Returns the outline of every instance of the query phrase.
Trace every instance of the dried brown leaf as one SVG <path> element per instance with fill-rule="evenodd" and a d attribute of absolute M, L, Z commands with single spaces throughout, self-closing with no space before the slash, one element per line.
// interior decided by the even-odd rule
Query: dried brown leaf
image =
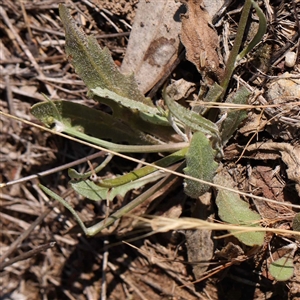
<path fill-rule="evenodd" d="M 185 4 L 188 10 L 187 14 L 181 16 L 182 24 L 182 28 L 180 37 L 182 42 L 186 49 L 186 58 L 195 65 L 199 72 L 204 72 L 216 75 L 218 78 L 222 73 L 222 69 L 220 68 L 219 57 L 217 52 L 218 44 L 218 36 L 211 24 L 211 18 L 207 12 L 201 6 L 203 0 L 181 0 L 181 2 Z"/>
<path fill-rule="evenodd" d="M 289 179 L 295 181 L 296 185 L 296 189 L 300 197 L 300 147 L 297 145 L 292 145 L 288 143 L 281 143 L 269 142 L 267 143 L 258 143 L 251 145 L 247 148 L 247 151 L 251 151 L 260 150 L 258 151 L 266 150 L 270 151 L 271 150 L 279 151 L 281 154 L 282 159 L 285 164 L 286 164 L 287 168 L 287 175 Z"/>

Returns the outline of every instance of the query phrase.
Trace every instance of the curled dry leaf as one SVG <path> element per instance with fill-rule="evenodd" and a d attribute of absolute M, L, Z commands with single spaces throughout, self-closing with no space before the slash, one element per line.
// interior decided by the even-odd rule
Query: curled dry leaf
<path fill-rule="evenodd" d="M 200 73 L 207 73 L 215 75 L 219 78 L 222 73 L 222 69 L 220 68 L 219 57 L 217 52 L 218 44 L 218 36 L 211 24 L 211 18 L 207 12 L 201 6 L 203 0 L 198 0 L 194 1 L 188 0 L 181 0 L 182 3 L 185 4 L 188 10 L 186 14 L 181 16 L 182 26 L 180 37 L 181 41 L 186 49 L 186 58 L 195 65 Z"/>
<path fill-rule="evenodd" d="M 258 143 L 251 145 L 247 147 L 247 151 L 253 151 L 257 150 L 261 151 L 266 150 L 270 151 L 271 150 L 279 151 L 281 154 L 282 159 L 285 164 L 286 164 L 287 168 L 287 174 L 289 179 L 295 181 L 296 185 L 296 189 L 300 197 L 300 147 L 295 145 L 292 145 L 288 143 L 281 143 L 269 142 L 267 143 Z"/>

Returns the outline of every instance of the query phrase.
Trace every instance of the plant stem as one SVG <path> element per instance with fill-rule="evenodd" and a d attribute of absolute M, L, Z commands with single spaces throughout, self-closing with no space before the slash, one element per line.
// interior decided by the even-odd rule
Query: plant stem
<path fill-rule="evenodd" d="M 227 62 L 225 71 L 224 76 L 221 82 L 221 86 L 224 90 L 223 93 L 225 93 L 232 75 L 235 68 L 236 59 L 239 53 L 243 38 L 245 29 L 246 27 L 248 18 L 252 4 L 252 0 L 246 0 L 244 6 L 240 20 L 236 36 L 233 47 L 231 51 Z"/>
<path fill-rule="evenodd" d="M 262 39 L 262 38 L 266 31 L 267 27 L 267 21 L 265 16 L 263 12 L 255 1 L 252 0 L 252 4 L 255 9 L 257 14 L 259 18 L 259 26 L 258 30 L 256 34 L 249 44 L 247 46 L 237 57 L 236 61 L 238 61 L 241 59 L 257 45 Z"/>
<path fill-rule="evenodd" d="M 64 127 L 64 131 L 65 133 L 88 142 L 105 148 L 116 152 L 123 153 L 147 153 L 170 152 L 174 152 L 182 149 L 189 146 L 189 143 L 185 142 L 173 143 L 169 144 L 151 145 L 122 145 L 113 143 L 93 137 L 88 135 L 73 128 Z"/>
<path fill-rule="evenodd" d="M 162 179 L 142 194 L 126 205 L 114 213 L 106 219 L 88 228 L 85 228 L 86 232 L 85 230 L 86 235 L 91 236 L 95 235 L 103 230 L 103 229 L 108 227 L 113 224 L 116 220 L 129 213 L 135 208 L 146 200 L 173 178 L 172 174 L 168 174 L 167 176 Z"/>

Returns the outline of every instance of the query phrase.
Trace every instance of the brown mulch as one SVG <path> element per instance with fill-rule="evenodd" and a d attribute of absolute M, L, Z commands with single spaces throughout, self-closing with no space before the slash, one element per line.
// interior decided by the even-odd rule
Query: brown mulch
<path fill-rule="evenodd" d="M 24 178 L 22 182 L 17 182 L 1 189 L 1 208 L 0 299 L 300 299 L 300 251 L 296 252 L 294 259 L 295 273 L 290 281 L 278 282 L 268 278 L 264 264 L 274 250 L 289 243 L 274 235 L 268 235 L 265 247 L 240 264 L 222 262 L 223 266 L 213 275 L 214 264 L 208 279 L 195 285 L 191 265 L 187 263 L 187 257 L 184 236 L 178 231 L 141 238 L 138 231 L 131 232 L 116 224 L 100 236 L 87 238 L 81 234 L 76 234 L 79 230 L 73 217 L 63 206 L 54 202 L 39 189 L 38 183 L 43 183 L 72 204 L 86 223 L 94 223 L 107 215 L 106 203 L 97 203 L 83 199 L 68 186 L 68 175 L 65 169 L 51 172 L 52 169 L 94 154 L 95 150 L 51 134 L 20 121 L 1 116 L 0 182 L 12 182 Z M 64 47 L 64 31 L 58 13 L 58 0 L 30 1 L 2 0 L 0 26 L 0 107 L 2 111 L 34 123 L 39 123 L 30 113 L 30 106 L 45 100 L 42 93 L 53 99 L 64 99 L 92 106 L 94 102 L 87 97 L 87 89 L 66 58 Z M 236 164 L 238 143 L 246 144 L 253 134 L 256 141 L 284 142 L 293 145 L 300 145 L 300 113 L 299 104 L 286 112 L 277 107 L 264 111 L 260 109 L 249 112 L 248 121 L 241 130 L 241 134 L 225 150 L 225 162 L 242 190 L 265 197 L 300 205 L 300 198 L 294 181 L 287 176 L 287 168 L 277 150 L 258 155 L 250 151 Z M 299 37 L 295 7 L 300 15 L 300 1 L 273 1 L 267 5 L 262 5 L 268 17 L 268 33 L 264 43 L 270 49 L 260 48 L 264 56 L 258 55 L 259 62 L 244 62 L 254 74 L 262 64 L 268 65 L 258 79 L 243 73 L 242 68 L 236 71 L 253 87 L 257 87 L 262 93 L 268 82 L 287 71 L 299 79 L 299 65 L 288 67 L 284 64 L 284 55 L 289 50 L 298 51 Z M 117 65 L 121 64 L 127 45 L 137 1 L 82 1 L 68 0 L 65 4 L 72 9 L 74 17 L 88 35 L 95 35 L 101 47 L 108 47 Z M 190 209 L 191 203 L 182 204 L 183 194 L 180 182 L 174 182 L 170 193 L 153 213 L 171 212 L 178 206 L 183 206 L 185 216 Z M 296 210 L 252 204 L 261 213 L 280 220 L 280 227 L 289 229 Z M 240 16 L 234 12 L 240 5 L 233 3 L 227 10 L 225 21 L 233 27 Z M 110 172 L 117 170 L 128 171 L 137 166 L 120 159 L 113 162 Z M 134 192 L 123 198 L 117 197 L 109 208 L 109 213 L 120 207 L 123 202 L 131 200 L 135 196 Z M 196 69 L 188 65 L 188 71 L 182 70 L 188 63 L 184 61 L 174 70 L 174 74 L 193 73 L 192 78 L 197 78 Z M 277 14 L 277 19 L 272 19 L 265 8 L 272 8 Z M 84 162 L 77 167 L 83 173 L 89 166 Z M 93 162 L 101 162 L 105 154 L 101 153 Z M 47 176 L 29 176 L 49 171 Z M 138 156 L 144 160 L 149 157 Z"/>

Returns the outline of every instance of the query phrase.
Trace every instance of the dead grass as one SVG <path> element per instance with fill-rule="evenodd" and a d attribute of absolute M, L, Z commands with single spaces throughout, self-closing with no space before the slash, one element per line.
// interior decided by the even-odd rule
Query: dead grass
<path fill-rule="evenodd" d="M 10 185 L 1 190 L 1 286 L 0 299 L 106 299 L 146 299 L 300 299 L 300 262 L 299 249 L 295 256 L 295 275 L 289 282 L 281 283 L 268 278 L 266 261 L 275 250 L 288 243 L 279 236 L 269 233 L 263 249 L 246 249 L 240 261 L 221 258 L 215 260 L 201 283 L 194 285 L 191 265 L 187 263 L 186 249 L 183 236 L 177 231 L 157 234 L 150 237 L 139 238 L 145 231 L 132 230 L 132 219 L 125 218 L 98 237 L 88 238 L 74 233 L 74 220 L 65 208 L 51 201 L 38 187 L 39 182 L 44 183 L 72 204 L 86 223 L 105 218 L 107 211 L 105 203 L 96 203 L 82 199 L 68 187 L 68 176 L 66 170 L 58 170 L 45 176 Z M 251 148 L 236 162 L 241 152 L 241 145 L 245 146 L 251 137 L 256 141 L 264 141 L 289 144 L 295 147 L 300 144 L 299 94 L 284 98 L 291 106 L 282 106 L 277 100 L 284 97 L 278 93 L 275 103 L 266 92 L 271 82 L 288 70 L 293 80 L 299 79 L 299 65 L 291 68 L 284 66 L 284 55 L 289 50 L 297 51 L 299 44 L 299 26 L 293 2 L 300 12 L 300 1 L 277 1 L 263 6 L 269 21 L 268 33 L 263 44 L 272 50 L 261 50 L 265 54 L 244 63 L 237 72 L 249 86 L 260 94 L 251 101 L 257 108 L 249 110 L 248 121 L 225 150 L 224 163 L 236 181 L 239 190 L 287 203 L 299 204 L 296 182 L 288 177 L 288 168 L 293 168 L 282 159 L 280 150 L 273 148 L 258 152 Z M 64 50 L 64 31 L 58 16 L 58 1 L 19 1 L 3 0 L 1 11 L 0 43 L 1 59 L 0 102 L 1 110 L 32 122 L 37 122 L 29 112 L 31 105 L 44 100 L 42 93 L 46 93 L 52 99 L 64 99 L 93 106 L 94 102 L 86 97 L 87 89 L 67 60 Z M 1 182 L 9 182 L 71 163 L 94 153 L 91 149 L 75 142 L 66 140 L 9 118 L 1 117 L 1 150 L 0 170 Z M 71 1 L 65 1 L 73 11 L 73 16 L 86 32 L 97 37 L 100 45 L 109 47 L 116 64 L 120 65 L 126 48 L 134 11 L 131 5 L 138 1 L 121 1 L 119 6 L 113 6 L 111 1 Z M 176 216 L 182 209 L 184 217 L 190 215 L 191 201 L 183 202 L 185 198 L 179 178 L 157 194 L 155 201 L 161 203 L 145 212 L 167 216 Z M 264 218 L 273 219 L 275 227 L 289 229 L 296 210 L 274 204 L 263 204 L 254 201 L 253 205 Z M 122 173 L 137 166 L 117 158 L 106 174 Z M 233 34 L 239 15 L 229 6 L 224 22 Z M 109 213 L 133 199 L 139 191 L 135 191 L 123 198 L 117 197 L 109 209 Z M 216 241 L 218 250 L 231 241 L 236 242 L 232 237 Z M 186 72 L 181 63 L 175 71 L 175 77 Z M 83 172 L 88 166 L 82 162 L 78 169 Z M 101 161 L 105 154 L 101 152 L 95 162 Z M 145 209 L 141 208 L 135 212 L 138 216 Z M 189 66 L 194 79 L 196 71 Z M 258 105 L 274 105 L 265 109 Z M 257 67 L 264 73 L 259 75 Z M 138 157 L 148 160 L 148 156 Z M 232 41 L 234 36 L 227 38 Z"/>

